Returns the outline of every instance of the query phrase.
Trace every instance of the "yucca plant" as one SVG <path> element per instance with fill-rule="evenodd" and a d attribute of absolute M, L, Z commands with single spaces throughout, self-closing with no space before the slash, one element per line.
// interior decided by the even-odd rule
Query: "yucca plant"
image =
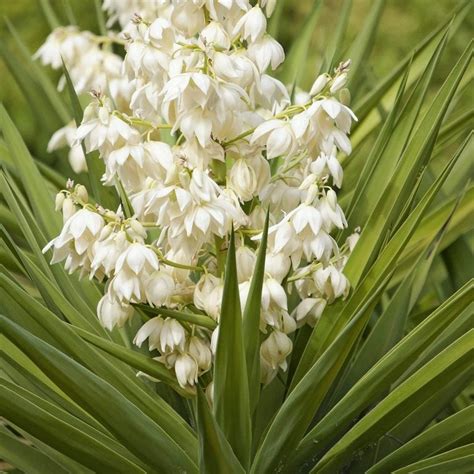
<path fill-rule="evenodd" d="M 350 45 L 346 40 L 352 0 L 342 0 L 336 24 L 310 95 L 310 104 L 330 99 L 328 115 L 350 104 L 358 120 L 353 124 L 351 156 L 338 155 L 346 178 L 336 197 L 348 221 L 332 229 L 337 262 L 308 254 L 298 256 L 305 264 L 281 271 L 270 252 L 279 225 L 273 187 L 267 199 L 246 185 L 246 174 L 230 174 L 240 157 L 231 146 L 238 142 L 261 146 L 272 177 L 299 166 L 284 125 L 308 107 L 299 108 L 300 86 L 308 75 L 306 61 L 323 2 L 316 0 L 276 75 L 289 88 L 290 101 L 267 130 L 252 129 L 220 140 L 214 123 L 212 137 L 196 134 L 204 149 L 213 140 L 226 150 L 224 161 L 212 160 L 210 176 L 232 182 L 246 216 L 261 205 L 258 231 L 240 223 L 234 214 L 222 234 L 207 227 L 198 245 L 207 250 L 188 260 L 160 252 L 163 230 L 154 225 L 144 230 L 131 182 L 133 170 L 104 171 L 109 187 L 102 186 L 103 163 L 112 153 L 93 146 L 91 106 L 82 111 L 89 99 L 78 86 L 87 74 L 87 62 L 74 70 L 68 49 L 59 60 L 64 91 L 60 93 L 23 43 L 12 24 L 6 23 L 16 45 L 14 52 L 1 45 L 0 54 L 25 95 L 41 136 L 46 139 L 59 127 L 75 122 L 82 139 L 73 143 L 72 169 L 63 155 L 31 154 L 3 105 L 0 109 L 1 270 L 0 277 L 0 457 L 4 471 L 37 473 L 88 472 L 206 473 L 471 472 L 474 455 L 472 393 L 472 260 L 469 233 L 473 227 L 472 146 L 472 107 L 466 99 L 472 80 L 472 43 L 459 58 L 448 58 L 452 69 L 440 84 L 432 84 L 446 46 L 468 16 L 470 3 L 461 4 L 450 19 L 426 37 L 385 78 L 373 79 L 367 66 L 385 0 L 377 0 Z M 140 267 L 132 278 L 155 277 L 158 266 L 184 273 L 195 294 L 165 299 L 167 283 L 174 288 L 177 276 L 160 276 L 140 299 L 140 280 L 128 293 L 128 280 L 121 280 L 103 264 L 73 260 L 78 255 L 61 256 L 57 238 L 51 245 L 69 269 L 82 268 L 82 274 L 101 274 L 101 279 L 81 278 L 50 262 L 52 254 L 47 245 L 61 231 L 61 218 L 54 208 L 54 194 L 67 224 L 81 209 L 94 214 L 100 229 L 118 225 L 144 256 L 123 257 L 120 266 Z M 204 8 L 204 26 L 214 14 L 210 5 L 221 3 L 256 15 L 241 22 L 231 48 L 244 49 L 261 38 L 262 8 L 273 9 L 268 31 L 277 38 L 287 2 L 260 1 L 253 9 L 245 0 L 233 2 L 168 2 L 175 8 Z M 160 144 L 151 154 L 192 141 L 189 122 L 176 127 L 176 136 L 167 132 L 171 126 L 114 110 L 111 114 Z M 137 41 L 133 28 L 146 30 L 154 41 L 165 41 L 168 26 L 160 22 L 160 34 L 148 31 L 151 23 L 137 15 L 125 40 L 108 33 L 100 3 L 96 0 L 100 48 L 106 58 L 96 73 L 107 68 L 108 54 L 120 57 L 122 43 Z M 321 268 L 331 272 L 321 286 L 314 295 L 303 284 Z M 56 5 L 40 1 L 52 29 L 59 27 Z M 192 14 L 179 16 L 179 28 L 203 30 Z M 121 22 L 119 2 L 106 1 L 111 23 Z M 202 74 L 212 76 L 217 61 L 206 52 Z M 336 200 L 335 192 L 324 177 L 321 199 Z M 277 61 L 280 51 L 274 44 L 270 61 L 256 54 L 256 64 Z M 205 37 L 225 42 L 225 35 L 216 27 Z M 106 99 L 96 91 L 93 108 L 105 108 Z M 341 172 L 334 163 L 329 172 L 336 186 Z M 282 300 L 278 312 L 264 300 Z M 336 146 L 346 152 L 347 144 L 339 134 Z M 150 350 L 134 346 L 149 337 Z M 65 2 L 66 13 L 72 18 L 71 2 Z M 129 2 L 139 10 L 147 2 Z M 299 220 L 311 220 L 307 208 Z M 121 300 L 104 300 L 112 292 Z M 348 234 L 360 226 L 360 237 Z M 93 234 L 96 221 L 86 222 Z M 185 48 L 202 48 L 196 41 Z M 215 348 L 209 349 L 211 331 Z M 217 235 L 209 244 L 206 235 Z M 275 265 L 282 278 L 274 277 Z"/>

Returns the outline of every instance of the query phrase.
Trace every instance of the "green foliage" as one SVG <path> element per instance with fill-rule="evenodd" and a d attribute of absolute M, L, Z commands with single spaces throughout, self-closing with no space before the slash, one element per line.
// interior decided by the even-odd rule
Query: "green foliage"
<path fill-rule="evenodd" d="M 472 111 L 464 108 L 466 87 L 471 79 L 472 43 L 456 59 L 445 53 L 469 11 L 466 2 L 458 7 L 455 21 L 439 26 L 367 92 L 363 83 L 370 74 L 367 65 L 384 1 L 375 2 L 350 49 L 354 59 L 351 80 L 360 121 L 354 133 L 354 153 L 344 164 L 347 183 L 340 196 L 352 226 L 362 225 L 361 237 L 345 269 L 353 287 L 348 298 L 327 307 L 314 329 L 298 329 L 289 373 L 282 372 L 265 390 L 259 384 L 259 320 L 268 221 L 264 231 L 246 307 L 241 311 L 238 292 L 234 234 L 228 240 L 223 303 L 214 373 L 214 398 L 212 407 L 200 385 L 195 391 L 181 389 L 173 372 L 129 344 L 128 335 L 115 330 L 109 334 L 100 325 L 94 311 L 103 288 L 96 282 L 79 281 L 57 265 L 51 267 L 41 250 L 61 225 L 51 200 L 64 177 L 61 170 L 33 157 L 3 105 L 0 109 L 0 265 L 0 459 L 24 472 L 270 473 L 405 472 L 462 472 L 472 466 L 472 390 L 469 386 L 473 346 L 472 318 L 474 289 L 469 233 L 473 227 L 474 203 L 469 156 L 472 151 Z M 80 104 L 71 86 L 65 96 L 57 93 L 50 79 L 29 59 L 26 49 L 17 59 L 3 44 L 0 51 L 31 104 L 32 111 L 49 110 L 41 133 L 51 134 L 52 121 L 80 120 Z M 315 23 L 322 20 L 321 2 L 315 1 L 301 34 L 291 49 L 288 67 L 280 73 L 293 85 L 301 81 Z M 344 1 L 336 33 L 321 67 L 333 67 L 344 56 L 352 1 Z M 215 321 L 188 308 L 179 312 L 156 307 L 152 312 L 212 330 Z M 281 31 L 284 6 L 279 6 L 271 27 L 274 33 Z M 51 25 L 60 21 L 47 0 L 41 2 Z M 437 80 L 442 61 L 449 61 L 450 71 L 441 82 Z M 115 203 L 123 198 L 118 182 Z M 140 318 L 147 315 L 145 308 L 136 308 Z"/>

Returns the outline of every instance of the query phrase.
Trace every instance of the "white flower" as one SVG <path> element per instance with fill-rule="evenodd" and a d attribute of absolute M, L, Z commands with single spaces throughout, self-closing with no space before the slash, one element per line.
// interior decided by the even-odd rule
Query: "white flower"
<path fill-rule="evenodd" d="M 334 183 L 339 189 L 342 185 L 343 177 L 343 171 L 342 167 L 334 154 L 325 155 L 325 153 L 321 153 L 315 161 L 311 164 L 310 169 L 312 173 L 321 178 L 322 178 L 330 174 L 333 178 Z"/>
<path fill-rule="evenodd" d="M 253 250 L 246 246 L 242 246 L 236 249 L 236 253 L 237 271 L 238 279 L 239 283 L 250 280 L 252 277 L 256 260 L 256 256 Z"/>
<path fill-rule="evenodd" d="M 158 317 L 154 317 L 141 326 L 134 339 L 134 344 L 140 347 L 146 339 L 148 339 L 149 349 L 151 351 L 160 348 L 160 337 L 164 322 L 162 318 Z"/>
<path fill-rule="evenodd" d="M 237 193 L 242 202 L 248 201 L 262 190 L 265 185 L 270 181 L 270 167 L 267 160 L 260 156 L 248 159 L 242 158 L 236 160 L 228 175 L 229 183 L 230 187 Z"/>
<path fill-rule="evenodd" d="M 145 292 L 146 294 L 146 298 L 150 305 L 159 307 L 160 306 L 168 305 L 171 297 L 176 289 L 176 285 L 174 279 L 168 274 L 163 271 L 155 271 L 150 276 L 146 284 Z"/>
<path fill-rule="evenodd" d="M 267 24 L 266 18 L 260 7 L 257 5 L 244 14 L 235 26 L 232 32 L 234 36 L 240 34 L 245 39 L 254 42 L 259 38 L 262 37 L 266 30 Z"/>
<path fill-rule="evenodd" d="M 137 333 L 134 339 L 134 343 L 140 347 L 147 338 L 149 341 L 149 346 L 150 350 L 158 349 L 161 353 L 172 352 L 177 349 L 183 351 L 185 346 L 186 338 L 186 332 L 179 322 L 171 318 L 163 319 L 159 317 L 155 317 L 146 322 Z"/>
<path fill-rule="evenodd" d="M 133 136 L 138 139 L 139 133 L 119 118 L 112 113 L 113 107 L 109 100 L 105 99 L 103 102 L 94 101 L 85 108 L 83 120 L 76 133 L 76 144 L 84 140 L 86 151 L 88 152 L 96 150 L 103 152 L 124 144 L 131 140 Z"/>
<path fill-rule="evenodd" d="M 39 48 L 33 57 L 39 58 L 44 65 L 50 65 L 54 69 L 58 69 L 62 67 L 63 59 L 66 65 L 75 63 L 78 57 L 87 53 L 95 45 L 91 40 L 91 34 L 87 32 L 81 32 L 74 26 L 55 28 L 48 37 L 44 44 Z"/>
<path fill-rule="evenodd" d="M 329 78 L 327 74 L 322 74 L 317 77 L 312 86 L 310 92 L 309 91 L 310 96 L 314 96 L 318 94 L 322 91 L 329 81 Z"/>
<path fill-rule="evenodd" d="M 159 262 L 155 252 L 141 243 L 135 242 L 128 246 L 117 260 L 115 268 L 115 275 L 110 282 L 109 288 L 109 292 L 121 301 L 142 302 L 145 297 L 145 285 L 148 278 L 151 273 L 159 268 Z"/>
<path fill-rule="evenodd" d="M 194 290 L 193 301 L 197 308 L 203 310 L 215 320 L 219 320 L 223 291 L 223 283 L 221 279 L 209 274 L 204 274 L 199 281 Z"/>
<path fill-rule="evenodd" d="M 208 343 L 203 341 L 204 340 L 196 336 L 190 337 L 188 342 L 187 351 L 194 359 L 197 363 L 200 370 L 204 372 L 208 370 L 211 366 L 212 358 L 212 354 Z"/>
<path fill-rule="evenodd" d="M 281 45 L 269 35 L 265 35 L 259 40 L 250 44 L 248 50 L 248 55 L 256 64 L 260 72 L 262 73 L 270 66 L 274 70 L 284 61 L 285 57 L 284 51 Z"/>
<path fill-rule="evenodd" d="M 195 359 L 190 355 L 186 353 L 182 353 L 177 355 L 175 363 L 175 371 L 178 382 L 180 386 L 184 388 L 189 385 L 193 386 L 193 385 L 197 383 L 198 377 L 198 365 Z"/>
<path fill-rule="evenodd" d="M 92 252 L 93 256 L 91 264 L 91 277 L 95 275 L 100 269 L 105 275 L 110 276 L 114 270 L 118 259 L 130 244 L 127 240 L 127 235 L 124 231 L 116 232 L 118 233 L 112 232 L 112 226 L 109 225 L 103 229 L 99 238 L 100 239 L 93 243 Z M 103 235 L 105 230 L 109 235 Z"/>
<path fill-rule="evenodd" d="M 84 208 L 76 212 L 66 221 L 60 234 L 54 239 L 43 249 L 43 253 L 53 247 L 53 257 L 51 263 L 57 263 L 75 254 L 81 256 L 83 255 L 87 257 L 87 252 L 92 246 L 99 235 L 105 223 L 103 218 L 98 214 Z"/>
<path fill-rule="evenodd" d="M 183 351 L 185 346 L 186 338 L 186 333 L 182 325 L 176 320 L 172 318 L 167 318 L 165 320 L 160 333 L 160 349 L 162 353 L 169 351 L 173 351 L 177 349 Z"/>
<path fill-rule="evenodd" d="M 87 171 L 86 159 L 81 146 L 79 145 L 74 145 L 77 129 L 74 123 L 69 123 L 69 124 L 61 128 L 54 133 L 48 143 L 47 150 L 49 152 L 68 146 L 70 147 L 68 156 L 70 165 L 75 173 L 79 173 Z"/>
<path fill-rule="evenodd" d="M 324 310 L 326 306 L 326 300 L 322 298 L 304 298 L 298 305 L 295 309 L 294 314 L 296 320 L 299 324 L 306 323 L 313 327 L 314 326 Z"/>
<path fill-rule="evenodd" d="M 231 45 L 231 40 L 223 25 L 215 21 L 211 21 L 200 33 L 200 37 L 205 44 L 224 49 L 225 50 L 229 49 Z"/>
<path fill-rule="evenodd" d="M 125 271 L 130 271 L 137 275 L 139 274 L 152 272 L 153 270 L 157 270 L 159 266 L 159 262 L 155 252 L 141 243 L 136 242 L 129 245 L 124 253 L 118 258 L 115 269 L 116 272 Z"/>
<path fill-rule="evenodd" d="M 314 272 L 313 277 L 316 286 L 321 294 L 324 294 L 330 304 L 335 299 L 341 296 L 345 298 L 348 294 L 350 288 L 350 284 L 344 274 L 333 265 L 328 265 L 326 268 L 320 267 Z"/>
<path fill-rule="evenodd" d="M 134 311 L 132 306 L 126 304 L 122 304 L 118 301 L 112 298 L 107 294 L 100 299 L 97 308 L 97 314 L 102 326 L 111 331 L 113 330 L 115 326 L 122 327 L 130 318 L 133 315 Z"/>
<path fill-rule="evenodd" d="M 323 225 L 326 231 L 326 232 L 330 232 L 334 226 L 340 229 L 347 227 L 347 222 L 343 212 L 341 208 L 337 203 L 337 198 L 335 193 L 333 190 L 329 190 L 318 202 L 318 209 L 322 219 Z"/>
<path fill-rule="evenodd" d="M 270 335 L 262 344 L 260 350 L 260 357 L 274 369 L 280 367 L 284 370 L 286 370 L 286 357 L 292 352 L 292 341 L 285 333 L 278 331 L 273 331 Z"/>
<path fill-rule="evenodd" d="M 297 148 L 297 142 L 290 123 L 280 120 L 273 119 L 265 122 L 258 126 L 253 133 L 250 140 L 251 143 L 260 142 L 266 138 L 267 158 L 270 159 L 285 155 L 293 155 Z"/>

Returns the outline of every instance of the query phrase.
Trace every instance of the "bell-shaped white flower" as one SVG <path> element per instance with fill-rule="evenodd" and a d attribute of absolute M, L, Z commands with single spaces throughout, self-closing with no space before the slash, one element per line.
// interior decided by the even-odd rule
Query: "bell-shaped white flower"
<path fill-rule="evenodd" d="M 322 298 L 305 298 L 297 306 L 294 311 L 294 316 L 296 320 L 299 325 L 306 323 L 313 327 L 314 326 L 324 310 L 326 306 L 326 300 Z"/>
<path fill-rule="evenodd" d="M 273 119 L 265 122 L 258 126 L 253 133 L 250 139 L 251 143 L 259 142 L 260 143 L 265 140 L 267 151 L 267 158 L 270 159 L 284 155 L 289 156 L 293 155 L 297 149 L 297 140 L 290 123 L 282 120 Z"/>
<path fill-rule="evenodd" d="M 196 336 L 193 336 L 189 338 L 187 349 L 187 352 L 193 357 L 197 364 L 201 372 L 207 371 L 211 366 L 212 358 L 212 354 L 210 348 L 209 343 L 201 338 Z"/>
<path fill-rule="evenodd" d="M 221 23 L 215 21 L 211 21 L 199 34 L 200 38 L 204 44 L 209 45 L 225 50 L 229 49 L 231 45 L 231 40 L 228 34 L 225 29 Z"/>
<path fill-rule="evenodd" d="M 276 369 L 279 367 L 286 371 L 286 358 L 291 353 L 293 345 L 291 340 L 285 333 L 278 331 L 272 331 L 268 338 L 262 343 L 260 350 L 260 355 L 262 359 L 270 365 L 272 369 Z"/>
<path fill-rule="evenodd" d="M 186 340 L 186 334 L 185 330 L 181 324 L 176 320 L 172 318 L 167 318 L 164 322 L 160 335 L 160 348 L 161 352 L 172 351 L 178 349 L 183 351 L 185 346 Z"/>
<path fill-rule="evenodd" d="M 174 279 L 168 274 L 160 270 L 152 273 L 147 281 L 145 290 L 146 298 L 150 305 L 158 307 L 168 305 L 170 302 L 172 296 L 176 290 L 176 285 Z"/>
<path fill-rule="evenodd" d="M 121 327 L 130 319 L 134 312 L 133 307 L 127 304 L 123 304 L 106 294 L 99 301 L 97 309 L 98 318 L 102 326 L 111 331 L 113 330 L 115 326 Z"/>
<path fill-rule="evenodd" d="M 196 384 L 198 380 L 199 367 L 195 359 L 190 354 L 182 353 L 177 355 L 175 363 L 174 368 L 178 382 L 181 387 L 185 388 L 188 386 L 192 386 Z"/>
<path fill-rule="evenodd" d="M 233 36 L 240 34 L 245 39 L 254 42 L 259 38 L 262 37 L 266 30 L 267 24 L 266 18 L 259 5 L 257 5 L 242 16 L 233 29 Z"/>
<path fill-rule="evenodd" d="M 151 351 L 160 348 L 160 338 L 162 329 L 164 324 L 164 320 L 160 317 L 154 317 L 149 320 L 144 324 L 141 327 L 137 333 L 133 341 L 136 346 L 141 347 L 144 341 L 148 339 L 149 349 Z"/>
<path fill-rule="evenodd" d="M 274 70 L 284 61 L 285 57 L 284 51 L 281 45 L 269 35 L 265 35 L 259 40 L 250 44 L 248 48 L 248 55 L 256 64 L 261 73 L 265 72 L 269 66 Z"/>
<path fill-rule="evenodd" d="M 85 258 L 89 266 L 90 258 L 90 251 L 105 224 L 104 219 L 97 213 L 84 208 L 74 213 L 66 221 L 60 234 L 43 249 L 43 253 L 53 247 L 53 255 L 51 263 L 57 263 L 63 260 L 76 256 L 84 258 L 80 263 L 76 261 L 77 265 L 72 265 L 72 262 L 67 263 L 72 272 L 79 264 L 86 264 Z M 63 210 L 68 200 L 67 198 L 63 203 Z"/>
<path fill-rule="evenodd" d="M 348 294 L 350 287 L 349 281 L 347 279 L 344 274 L 333 265 L 327 265 L 329 266 L 317 268 L 313 275 L 313 279 L 320 293 L 326 297 L 329 303 L 333 302 L 335 298 L 343 297 L 345 298 Z"/>

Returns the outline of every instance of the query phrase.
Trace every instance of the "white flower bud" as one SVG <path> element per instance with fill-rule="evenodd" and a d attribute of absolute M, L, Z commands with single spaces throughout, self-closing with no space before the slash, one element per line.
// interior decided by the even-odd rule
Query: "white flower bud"
<path fill-rule="evenodd" d="M 260 7 L 257 5 L 244 14 L 237 23 L 233 31 L 233 36 L 240 34 L 245 39 L 254 42 L 259 38 L 262 37 L 266 30 L 267 26 L 267 21 L 265 16 Z"/>
<path fill-rule="evenodd" d="M 240 246 L 236 251 L 237 270 L 238 278 L 239 283 L 250 280 L 253 274 L 256 259 L 256 255 L 250 248 L 245 246 Z"/>
<path fill-rule="evenodd" d="M 146 322 L 139 330 L 136 335 L 133 341 L 136 346 L 140 347 L 146 339 L 149 339 L 149 350 L 151 351 L 160 347 L 160 338 L 162 327 L 163 329 L 164 321 L 161 317 L 154 317 Z"/>
<path fill-rule="evenodd" d="M 163 271 L 154 271 L 151 275 L 147 282 L 145 291 L 147 300 L 150 305 L 158 307 L 169 304 L 170 299 L 175 289 L 175 283 L 172 277 Z"/>
<path fill-rule="evenodd" d="M 328 202 L 330 206 L 333 210 L 336 210 L 337 204 L 337 196 L 334 190 L 331 189 L 327 191 L 326 196 Z"/>
<path fill-rule="evenodd" d="M 84 185 L 79 184 L 79 185 L 76 186 L 75 193 L 79 199 L 80 199 L 85 203 L 87 203 L 89 198 L 87 190 Z"/>
<path fill-rule="evenodd" d="M 273 331 L 267 339 L 262 344 L 260 350 L 260 355 L 273 369 L 277 369 L 279 366 L 284 368 L 286 363 L 286 357 L 292 352 L 292 341 L 285 333 L 278 331 Z"/>
<path fill-rule="evenodd" d="M 68 197 L 64 199 L 62 205 L 63 221 L 65 222 L 69 220 L 69 218 L 73 216 L 76 212 L 76 208 L 72 199 Z"/>
<path fill-rule="evenodd" d="M 257 188 L 257 178 L 253 169 L 249 165 L 247 160 L 242 158 L 237 160 L 233 165 L 229 173 L 228 178 L 230 187 L 234 190 L 243 202 L 251 200 Z"/>
<path fill-rule="evenodd" d="M 181 353 L 176 357 L 175 366 L 174 366 L 177 379 L 181 387 L 185 388 L 189 385 L 193 386 L 198 380 L 198 367 L 197 363 L 194 358 L 190 355 L 185 353 Z"/>
<path fill-rule="evenodd" d="M 64 202 L 66 198 L 64 194 L 65 193 L 59 192 L 61 193 L 57 193 L 55 199 L 55 209 L 56 211 L 60 211 L 62 209 L 63 205 Z"/>
<path fill-rule="evenodd" d="M 290 269 L 291 265 L 291 261 L 289 257 L 282 252 L 277 253 L 267 253 L 265 261 L 265 272 L 277 281 L 281 283 L 288 273 Z"/>
<path fill-rule="evenodd" d="M 172 351 L 176 349 L 184 350 L 186 339 L 186 333 L 182 325 L 176 320 L 172 318 L 167 318 L 164 322 L 160 335 L 160 348 L 161 352 Z"/>
<path fill-rule="evenodd" d="M 317 77 L 312 86 L 310 90 L 310 96 L 314 96 L 320 93 L 326 86 L 329 80 L 329 78 L 327 74 L 322 74 Z"/>
<path fill-rule="evenodd" d="M 326 301 L 322 298 L 304 298 L 299 304 L 294 311 L 294 315 L 299 325 L 300 324 L 307 323 L 311 326 L 314 326 L 324 310 L 326 306 Z"/>
<path fill-rule="evenodd" d="M 100 299 L 97 308 L 97 312 L 101 325 L 110 331 L 112 331 L 115 326 L 122 327 L 129 318 L 133 315 L 134 311 L 132 306 L 122 304 L 118 301 L 112 298 L 107 294 Z"/>
<path fill-rule="evenodd" d="M 200 338 L 196 336 L 193 336 L 189 339 L 187 351 L 196 361 L 200 370 L 202 371 L 206 371 L 210 368 L 212 360 L 212 354 L 209 345 Z"/>
<path fill-rule="evenodd" d="M 347 73 L 342 73 L 335 78 L 331 85 L 330 90 L 331 94 L 336 92 L 344 87 L 347 81 Z"/>
<path fill-rule="evenodd" d="M 356 231 L 357 232 L 355 232 L 347 237 L 346 242 L 351 252 L 353 251 L 360 237 L 360 233 Z"/>
<path fill-rule="evenodd" d="M 211 21 L 200 33 L 201 38 L 205 44 L 224 49 L 226 50 L 230 48 L 231 42 L 229 36 L 224 28 L 219 22 Z"/>
<path fill-rule="evenodd" d="M 132 219 L 129 223 L 130 227 L 136 235 L 144 239 L 148 236 L 146 231 L 140 222 L 135 219 Z"/>
<path fill-rule="evenodd" d="M 105 226 L 101 231 L 98 238 L 98 241 L 102 241 L 106 239 L 112 234 L 113 230 L 113 225 L 109 224 Z"/>

